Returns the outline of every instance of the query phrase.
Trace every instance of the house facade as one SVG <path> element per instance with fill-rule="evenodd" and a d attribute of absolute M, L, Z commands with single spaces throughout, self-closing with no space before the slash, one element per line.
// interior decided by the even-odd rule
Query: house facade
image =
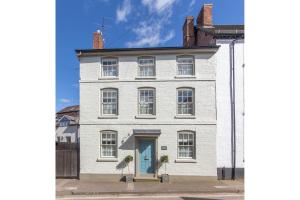
<path fill-rule="evenodd" d="M 99 179 L 107 181 L 119 181 L 123 175 L 129 173 L 124 164 L 124 158 L 128 155 L 133 156 L 133 162 L 129 164 L 130 173 L 134 174 L 136 179 L 146 177 L 156 178 L 165 172 L 159 161 L 162 155 L 168 155 L 167 173 L 171 180 L 196 179 L 206 178 L 233 179 L 244 176 L 244 82 L 243 69 L 244 25 L 213 25 L 212 20 L 212 4 L 204 4 L 194 24 L 194 16 L 186 17 L 183 27 L 183 47 L 140 48 L 104 49 L 101 32 L 94 32 L 93 49 L 76 50 L 77 55 L 80 62 L 80 100 L 81 114 L 80 119 L 81 133 L 80 156 L 80 179 Z"/>
<path fill-rule="evenodd" d="M 146 177 L 156 178 L 164 172 L 159 160 L 162 155 L 169 155 L 169 161 L 167 168 L 167 172 L 173 180 L 184 177 L 191 178 L 197 178 L 210 177 L 215 179 L 217 175 L 216 166 L 216 83 L 216 67 L 217 63 L 216 56 L 217 46 L 204 46 L 195 48 L 186 48 L 176 47 L 162 48 L 98 49 L 76 50 L 80 63 L 80 127 L 81 131 L 80 154 L 80 179 L 89 179 L 93 178 L 111 181 L 118 181 L 128 171 L 124 166 L 124 159 L 128 154 L 134 157 L 133 161 L 129 166 L 136 179 Z"/>
<path fill-rule="evenodd" d="M 63 109 L 56 113 L 56 143 L 79 143 L 80 132 L 79 125 L 79 106 L 77 105 L 75 106 L 70 106 Z"/>

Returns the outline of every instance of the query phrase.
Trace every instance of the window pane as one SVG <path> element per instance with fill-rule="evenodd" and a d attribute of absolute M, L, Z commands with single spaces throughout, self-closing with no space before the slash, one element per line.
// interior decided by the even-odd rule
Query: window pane
<path fill-rule="evenodd" d="M 193 113 L 193 107 L 194 109 L 193 102 L 193 90 L 191 89 L 181 89 L 176 93 L 178 94 L 177 99 L 178 106 L 177 104 L 178 111 L 177 109 L 178 114 L 188 114 L 192 115 Z"/>
<path fill-rule="evenodd" d="M 156 75 L 154 73 L 155 66 L 154 59 L 152 58 L 140 58 L 139 61 L 139 66 L 140 76 L 152 76 Z"/>
<path fill-rule="evenodd" d="M 152 114 L 153 116 L 154 112 L 155 101 L 154 96 L 154 90 L 152 89 L 140 89 L 139 92 L 139 114 Z"/>
<path fill-rule="evenodd" d="M 179 75 L 193 75 L 193 70 L 194 62 L 193 57 L 182 57 L 180 58 L 181 57 L 177 58 L 178 74 Z"/>
<path fill-rule="evenodd" d="M 118 76 L 118 70 L 117 59 L 103 59 L 102 62 L 102 75 L 105 76 Z"/>
<path fill-rule="evenodd" d="M 117 114 L 117 92 L 116 90 L 108 89 L 107 89 L 102 91 L 102 104 L 103 114 Z"/>
<path fill-rule="evenodd" d="M 117 136 L 116 133 L 108 131 L 104 131 L 106 132 L 102 132 L 102 140 L 101 145 L 102 143 L 101 150 L 101 155 L 105 157 L 116 157 L 117 144 L 116 139 Z"/>
<path fill-rule="evenodd" d="M 194 149 L 195 149 L 194 144 L 195 146 L 194 139 L 194 133 L 187 132 L 183 132 L 178 134 L 178 156 L 181 158 L 193 158 L 195 154 Z"/>

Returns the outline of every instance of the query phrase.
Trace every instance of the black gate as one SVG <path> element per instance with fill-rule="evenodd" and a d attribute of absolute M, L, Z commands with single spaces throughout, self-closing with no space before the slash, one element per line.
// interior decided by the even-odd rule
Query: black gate
<path fill-rule="evenodd" d="M 60 143 L 56 144 L 56 178 L 79 178 L 79 144 L 75 144 Z"/>

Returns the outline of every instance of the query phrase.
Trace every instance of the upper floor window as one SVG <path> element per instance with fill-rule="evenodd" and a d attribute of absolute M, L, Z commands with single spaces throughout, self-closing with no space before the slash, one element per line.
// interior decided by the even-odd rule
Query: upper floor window
<path fill-rule="evenodd" d="M 102 114 L 105 115 L 117 115 L 118 107 L 118 91 L 119 90 L 110 88 L 108 89 L 103 89 L 102 92 L 102 96 L 101 94 L 102 100 L 101 99 L 102 108 Z"/>
<path fill-rule="evenodd" d="M 191 76 L 189 75 L 194 75 L 194 60 L 193 56 L 183 56 L 181 57 L 177 57 L 177 75 L 181 75 L 185 76 L 186 75 Z"/>
<path fill-rule="evenodd" d="M 100 141 L 101 139 L 100 146 L 100 153 L 101 157 L 117 157 L 117 132 L 113 131 L 101 131 L 101 136 Z"/>
<path fill-rule="evenodd" d="M 103 58 L 102 61 L 102 76 L 107 77 L 117 77 L 118 75 L 118 62 L 117 58 Z"/>
<path fill-rule="evenodd" d="M 194 115 L 194 89 L 190 88 L 180 88 L 178 89 L 177 90 L 177 114 L 182 115 Z"/>
<path fill-rule="evenodd" d="M 140 89 L 139 90 L 139 114 L 142 115 L 155 115 L 155 89 L 153 88 L 142 88 Z"/>
<path fill-rule="evenodd" d="M 139 76 L 143 77 L 146 76 L 146 77 L 149 76 L 155 76 L 155 59 L 152 57 L 142 57 L 138 59 L 139 69 Z"/>
<path fill-rule="evenodd" d="M 178 158 L 195 158 L 195 136 L 194 132 L 190 131 L 181 131 L 179 132 L 178 133 Z"/>

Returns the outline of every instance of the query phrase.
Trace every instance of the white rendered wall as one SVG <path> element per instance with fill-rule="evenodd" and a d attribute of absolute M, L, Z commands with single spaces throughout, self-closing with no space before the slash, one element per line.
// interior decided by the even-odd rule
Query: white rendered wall
<path fill-rule="evenodd" d="M 232 40 L 217 40 L 217 45 L 221 45 L 217 53 L 216 83 L 217 107 L 217 118 L 218 122 L 217 127 L 217 167 L 222 168 L 220 167 L 232 168 L 231 157 L 231 116 L 230 93 L 230 45 L 229 45 Z M 236 168 L 244 168 L 244 99 L 244 90 L 243 83 L 244 79 L 243 75 L 244 53 L 244 41 L 242 40 L 235 43 L 235 90 L 235 101 L 236 131 Z"/>
<path fill-rule="evenodd" d="M 101 57 L 88 57 L 80 58 L 80 126 L 81 130 L 80 145 L 80 165 L 81 173 L 110 174 L 122 174 L 121 170 L 117 166 L 123 160 L 126 155 L 130 154 L 134 155 L 134 144 L 132 139 L 126 142 L 128 134 L 132 135 L 132 129 L 161 129 L 161 134 L 158 139 L 158 156 L 165 154 L 169 154 L 170 162 L 167 167 L 169 175 L 185 175 L 216 176 L 216 125 L 215 78 L 216 56 L 211 53 L 207 54 L 195 55 L 195 63 L 196 67 L 195 71 L 196 77 L 180 79 L 176 78 L 176 55 L 155 55 L 156 63 L 156 80 L 136 80 L 138 71 L 137 56 L 123 56 L 119 57 L 119 76 L 118 80 L 104 80 L 100 78 Z M 196 163 L 176 163 L 175 160 L 177 156 L 177 132 L 181 130 L 191 130 L 196 132 Z M 176 119 L 176 87 L 191 87 L 195 88 L 195 119 Z M 118 162 L 96 162 L 99 157 L 100 130 L 113 130 L 118 131 Z M 156 88 L 156 119 L 136 119 L 138 106 L 138 87 L 152 87 Z M 100 90 L 108 87 L 118 88 L 119 94 L 119 112 L 118 119 L 99 119 L 100 114 Z M 164 151 L 159 149 L 162 146 L 167 146 L 168 150 Z M 126 149 L 122 143 L 123 139 L 126 144 Z M 131 165 L 133 171 L 134 164 Z"/>

